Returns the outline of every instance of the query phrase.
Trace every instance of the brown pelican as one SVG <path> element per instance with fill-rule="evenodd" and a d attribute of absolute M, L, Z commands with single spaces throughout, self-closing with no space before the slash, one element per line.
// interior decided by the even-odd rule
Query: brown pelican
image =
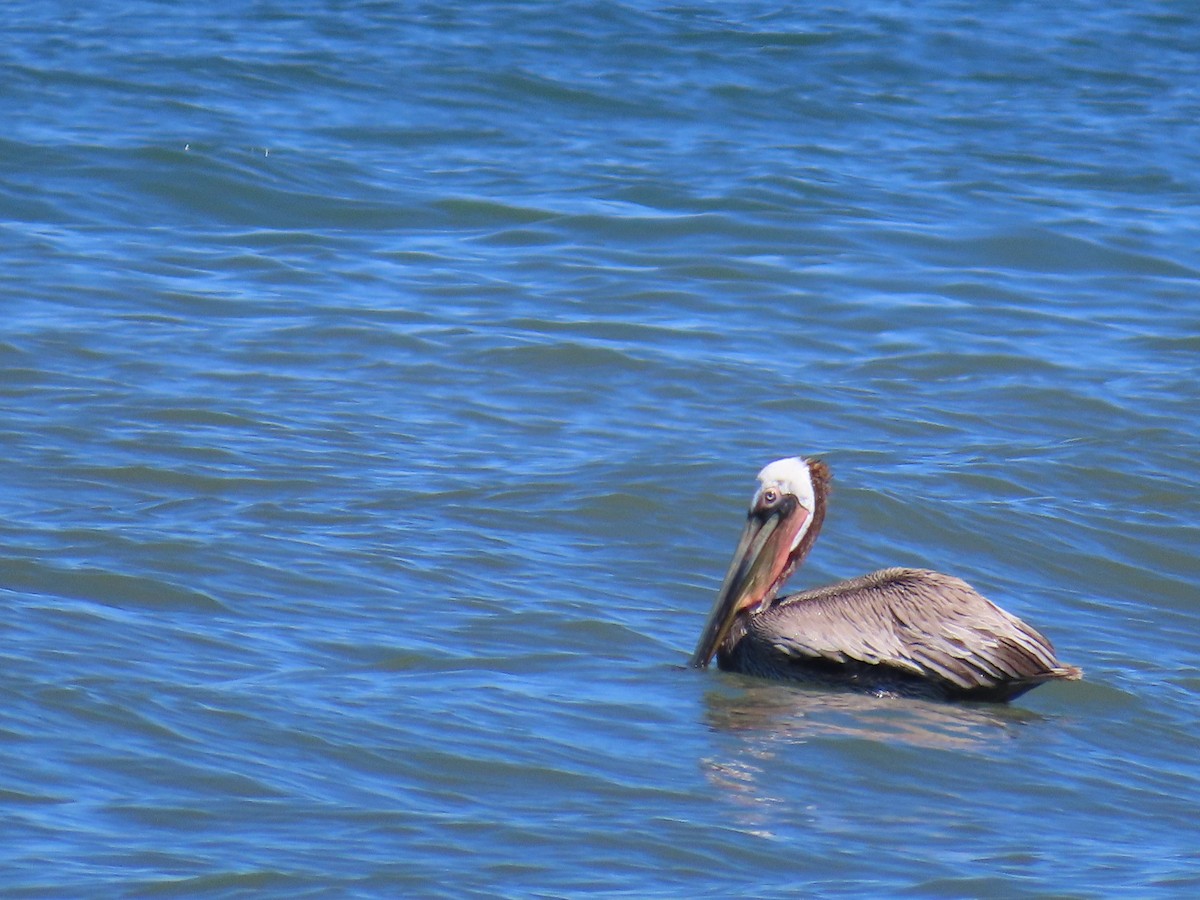
<path fill-rule="evenodd" d="M 777 599 L 777 592 L 809 553 L 823 524 L 831 474 L 824 462 L 794 457 L 773 462 L 762 469 L 740 541 L 690 664 L 703 669 L 716 654 L 721 669 L 768 677 L 845 685 L 878 693 L 965 700 L 1008 701 L 1048 680 L 1082 678 L 1081 669 L 1058 663 L 1051 643 L 1034 629 L 990 602 L 957 577 L 920 569 L 891 568 Z"/>

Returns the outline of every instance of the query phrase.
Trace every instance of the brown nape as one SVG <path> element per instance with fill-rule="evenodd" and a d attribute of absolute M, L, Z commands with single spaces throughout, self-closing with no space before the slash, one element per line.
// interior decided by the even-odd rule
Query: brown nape
<path fill-rule="evenodd" d="M 812 521 L 808 530 L 792 555 L 790 563 L 793 570 L 801 564 L 807 556 L 821 531 L 826 511 L 826 504 L 830 489 L 832 477 L 830 468 L 822 460 L 811 459 L 807 461 L 814 496 L 814 508 L 812 512 Z"/>
<path fill-rule="evenodd" d="M 827 497 L 831 489 L 832 475 L 830 467 L 822 459 L 809 459 L 808 463 L 810 475 L 816 496 L 822 501 Z"/>

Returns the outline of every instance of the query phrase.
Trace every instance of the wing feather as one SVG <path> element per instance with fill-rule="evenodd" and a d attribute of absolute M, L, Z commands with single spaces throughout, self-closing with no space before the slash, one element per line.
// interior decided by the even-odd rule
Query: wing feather
<path fill-rule="evenodd" d="M 1038 632 L 984 598 L 959 578 L 931 571 L 914 569 L 886 569 L 851 580 L 785 597 L 771 608 L 751 618 L 747 630 L 754 641 L 769 644 L 773 653 L 798 661 L 821 660 L 836 663 L 854 662 L 891 667 L 924 678 L 940 679 L 964 691 L 994 687 L 1005 682 L 1052 677 L 1062 671 L 1049 642 Z"/>

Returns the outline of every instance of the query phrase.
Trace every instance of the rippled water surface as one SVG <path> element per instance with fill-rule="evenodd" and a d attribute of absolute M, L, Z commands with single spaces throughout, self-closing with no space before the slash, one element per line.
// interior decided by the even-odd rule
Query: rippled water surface
<path fill-rule="evenodd" d="M 997 896 L 1190 896 L 1200 889 L 1200 563 L 1200 256 L 1200 17 L 1192 5 L 872 3 L 814 8 L 755 4 L 313 3 L 9 3 L 0 58 L 0 444 L 0 878 L 9 896 Z M 1087 680 L 1043 687 L 1008 707 L 955 706 L 832 694 L 684 668 L 727 562 L 760 465 L 794 453 L 820 454 L 836 472 L 830 516 L 801 586 L 902 563 L 950 570 L 1046 632 Z"/>

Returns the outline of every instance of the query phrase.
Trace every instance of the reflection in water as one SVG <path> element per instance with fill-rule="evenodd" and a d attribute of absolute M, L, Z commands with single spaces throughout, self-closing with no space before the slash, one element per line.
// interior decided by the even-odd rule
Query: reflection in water
<path fill-rule="evenodd" d="M 705 696 L 707 724 L 717 730 L 792 742 L 815 737 L 841 736 L 900 743 L 920 747 L 950 749 L 981 749 L 999 739 L 1010 737 L 1019 726 L 1044 719 L 1040 715 L 1023 708 L 1000 705 L 970 705 L 814 689 L 783 683 L 747 680 L 732 691 L 711 691 Z"/>
<path fill-rule="evenodd" d="M 783 801 L 773 794 L 764 769 L 780 750 L 814 740 L 842 739 L 925 749 L 982 752 L 1015 736 L 1020 727 L 1046 718 L 1027 709 L 998 705 L 969 705 L 813 689 L 777 682 L 738 679 L 736 684 L 709 691 L 705 697 L 705 721 L 713 730 L 736 737 L 726 757 L 704 759 L 705 775 L 729 801 L 742 809 L 738 822 L 750 832 L 770 837 L 765 818 L 751 812 Z"/>

